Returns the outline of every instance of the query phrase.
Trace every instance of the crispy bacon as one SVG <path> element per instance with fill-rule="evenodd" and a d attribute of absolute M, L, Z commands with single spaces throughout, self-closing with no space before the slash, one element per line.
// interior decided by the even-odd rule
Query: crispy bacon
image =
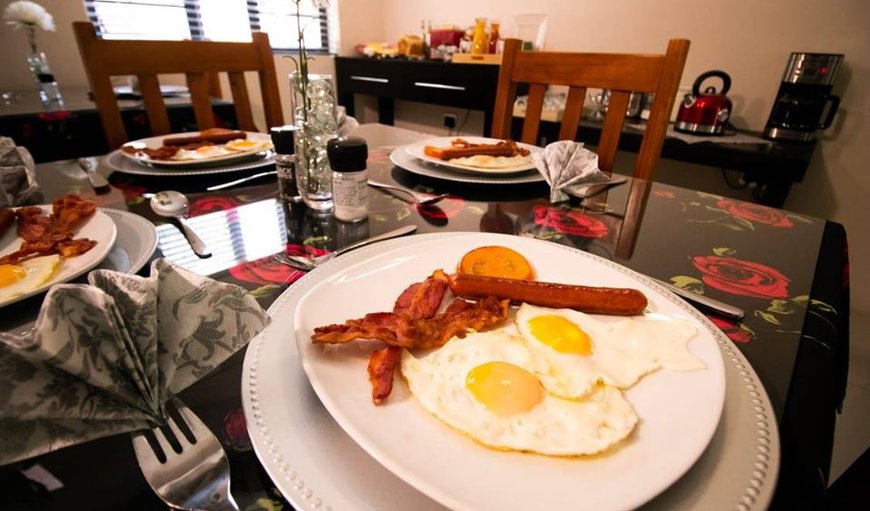
<path fill-rule="evenodd" d="M 24 240 L 19 250 L 0 258 L 0 264 L 14 264 L 30 258 L 58 253 L 65 257 L 72 257 L 87 252 L 97 243 L 88 239 L 72 239 L 73 231 L 85 220 L 94 214 L 96 209 L 95 204 L 75 195 L 66 195 L 55 200 L 52 205 L 52 213 L 48 216 L 40 207 L 22 207 L 15 211 L 18 221 L 18 235 Z"/>
<path fill-rule="evenodd" d="M 377 405 L 382 404 L 391 393 L 393 384 L 395 370 L 399 365 L 402 353 L 402 349 L 395 346 L 386 346 L 386 347 L 376 350 L 370 356 L 367 368 L 370 383 L 372 387 L 372 396 L 373 402 Z"/>
<path fill-rule="evenodd" d="M 444 312 L 431 318 L 412 319 L 403 314 L 387 313 L 382 312 L 368 314 L 362 318 L 349 320 L 341 325 L 336 324 L 316 328 L 312 340 L 317 343 L 339 344 L 361 339 L 379 340 L 389 345 L 410 349 L 429 349 L 439 347 L 455 336 L 463 338 L 469 330 L 485 330 L 506 320 L 508 316 L 508 301 L 490 297 L 474 302 L 469 302 L 456 298 Z"/>

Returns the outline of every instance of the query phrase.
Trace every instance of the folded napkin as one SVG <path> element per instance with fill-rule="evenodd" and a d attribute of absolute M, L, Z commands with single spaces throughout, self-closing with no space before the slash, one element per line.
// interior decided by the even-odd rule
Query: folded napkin
<path fill-rule="evenodd" d="M 22 147 L 17 147 L 12 139 L 7 137 L 0 137 L 0 207 L 10 207 L 29 204 L 37 204 L 43 202 L 43 195 L 38 186 L 35 179 L 35 163 L 28 150 Z"/>
<path fill-rule="evenodd" d="M 556 203 L 568 200 L 567 188 L 576 191 L 579 186 L 583 187 L 610 182 L 610 176 L 598 169 L 598 158 L 597 154 L 583 147 L 583 143 L 571 141 L 559 141 L 547 145 L 542 152 L 531 154 L 532 161 L 536 167 L 551 187 L 550 198 L 550 203 Z"/>
<path fill-rule="evenodd" d="M 213 281 L 159 259 L 152 264 L 150 278 L 104 270 L 90 272 L 89 285 L 57 284 L 46 295 L 33 332 L 27 336 L 0 335 L 0 466 L 74 444 L 114 434 L 150 427 L 163 421 L 166 401 L 220 365 L 268 324 L 269 317 L 252 296 L 239 286 Z"/>

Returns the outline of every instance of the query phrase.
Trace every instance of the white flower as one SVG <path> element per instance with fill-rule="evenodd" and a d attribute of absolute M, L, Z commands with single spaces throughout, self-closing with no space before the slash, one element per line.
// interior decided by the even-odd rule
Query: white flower
<path fill-rule="evenodd" d="M 42 29 L 48 31 L 55 31 L 55 26 L 53 18 L 47 10 L 40 5 L 34 2 L 26 0 L 20 0 L 9 3 L 4 11 L 3 16 L 7 23 L 17 29 L 20 28 L 37 26 Z"/>

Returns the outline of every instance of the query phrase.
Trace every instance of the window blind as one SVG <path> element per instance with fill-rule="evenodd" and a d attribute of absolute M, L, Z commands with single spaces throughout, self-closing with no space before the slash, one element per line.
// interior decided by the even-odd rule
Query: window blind
<path fill-rule="evenodd" d="M 252 31 L 268 32 L 273 49 L 284 50 L 294 50 L 298 47 L 296 5 L 294 0 L 85 0 L 85 10 L 99 37 L 107 39 L 163 40 L 179 40 L 250 41 Z M 307 49 L 313 52 L 337 52 L 337 40 L 329 34 L 338 32 L 335 26 L 337 0 L 332 0 L 327 7 L 319 7 L 311 0 L 300 0 L 299 26 L 303 29 L 304 41 Z"/>

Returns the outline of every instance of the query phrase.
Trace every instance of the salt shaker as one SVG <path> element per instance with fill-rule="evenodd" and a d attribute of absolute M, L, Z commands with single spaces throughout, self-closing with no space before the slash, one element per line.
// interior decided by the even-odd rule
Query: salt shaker
<path fill-rule="evenodd" d="M 332 171 L 332 177 L 334 212 L 336 219 L 345 222 L 356 222 L 367 219 L 369 207 L 367 179 L 368 175 L 366 164 L 368 153 L 366 141 L 359 137 L 340 137 L 327 141 L 327 153 Z"/>
<path fill-rule="evenodd" d="M 270 133 L 275 152 L 275 162 L 278 185 L 279 197 L 281 201 L 296 203 L 301 202 L 302 198 L 298 191 L 295 177 L 296 169 L 295 146 L 295 135 L 296 127 L 291 125 L 280 127 L 274 127 L 270 129 Z"/>

